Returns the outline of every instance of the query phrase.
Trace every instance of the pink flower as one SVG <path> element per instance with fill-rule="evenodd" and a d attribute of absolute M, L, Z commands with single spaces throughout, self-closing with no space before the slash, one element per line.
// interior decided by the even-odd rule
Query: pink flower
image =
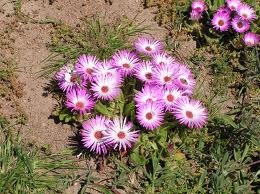
<path fill-rule="evenodd" d="M 247 4 L 245 3 L 241 4 L 240 4 L 237 10 L 237 14 L 242 18 L 240 19 L 251 21 L 257 18 L 256 14 L 254 9 Z"/>
<path fill-rule="evenodd" d="M 250 29 L 250 25 L 249 21 L 241 19 L 239 16 L 237 16 L 232 20 L 231 24 L 234 30 L 239 33 L 243 33 L 249 30 Z"/>
<path fill-rule="evenodd" d="M 99 99 L 108 100 L 112 100 L 119 96 L 121 91 L 120 86 L 122 85 L 120 85 L 122 81 L 117 78 L 119 77 L 105 76 L 101 76 L 96 78 L 95 78 L 93 83 L 92 84 L 91 89 L 94 93 L 93 96 Z"/>
<path fill-rule="evenodd" d="M 134 44 L 135 47 L 138 52 L 143 53 L 147 55 L 151 55 L 153 54 L 162 52 L 164 50 L 164 46 L 163 45 L 160 41 L 149 38 L 141 37 L 137 39 Z"/>
<path fill-rule="evenodd" d="M 90 150 L 92 152 L 94 152 L 100 155 L 102 154 L 106 154 L 107 152 L 107 146 L 105 142 L 105 137 L 104 132 L 108 129 L 108 125 L 109 127 L 111 121 L 102 116 L 97 116 L 94 118 L 92 118 L 82 123 L 83 129 L 81 130 L 81 134 L 83 146 Z"/>
<path fill-rule="evenodd" d="M 112 58 L 113 58 L 114 62 L 114 66 L 118 68 L 122 75 L 125 77 L 134 73 L 134 67 L 138 65 L 140 60 L 135 53 L 124 50 L 122 50 L 115 53 Z"/>
<path fill-rule="evenodd" d="M 66 107 L 70 108 L 73 111 L 77 111 L 81 114 L 83 114 L 86 112 L 91 110 L 94 106 L 95 105 L 95 101 L 93 100 L 89 94 L 87 94 L 86 90 L 80 89 L 73 89 L 66 94 L 66 98 L 67 98 L 65 103 Z"/>
<path fill-rule="evenodd" d="M 220 13 L 216 12 L 218 13 L 215 13 L 211 22 L 213 26 L 213 28 L 217 29 L 215 30 L 220 30 L 222 32 L 227 31 L 229 29 L 230 23 L 230 17 L 228 15 Z"/>
<path fill-rule="evenodd" d="M 79 75 L 75 72 L 73 67 L 71 67 L 68 65 L 67 65 L 63 67 L 55 74 L 55 79 L 58 81 L 58 85 L 60 89 L 67 92 L 74 89 L 80 88 L 80 86 L 84 86 L 85 84 L 84 80 L 81 79 Z"/>
<path fill-rule="evenodd" d="M 149 61 L 145 61 L 141 63 L 140 63 L 136 66 L 134 70 L 135 70 L 135 75 L 138 79 L 147 83 L 149 83 L 153 81 L 153 66 L 151 62 Z"/>
<path fill-rule="evenodd" d="M 259 35 L 252 32 L 249 32 L 245 34 L 243 39 L 245 44 L 249 47 L 253 47 L 258 45 L 260 41 L 260 37 Z"/>
<path fill-rule="evenodd" d="M 136 117 L 140 124 L 141 125 L 147 129 L 149 130 L 153 130 L 160 126 L 163 122 L 164 118 L 163 106 L 161 104 L 157 103 L 147 103 L 137 108 L 137 115 Z"/>
<path fill-rule="evenodd" d="M 127 118 L 119 117 L 121 118 L 115 117 L 109 125 L 109 127 L 105 132 L 105 141 L 107 145 L 113 146 L 114 149 L 123 150 L 125 151 L 133 146 L 133 145 L 137 140 L 139 136 L 139 132 L 137 131 L 133 131 L 133 125 L 131 122 L 127 122 L 126 119 Z"/>
<path fill-rule="evenodd" d="M 206 108 L 202 106 L 201 102 L 197 100 L 191 100 L 187 97 L 182 97 L 177 100 L 173 109 L 173 114 L 180 123 L 185 125 L 189 127 L 190 128 L 201 128 L 205 126 L 207 122 L 208 118 L 208 114 Z"/>
<path fill-rule="evenodd" d="M 195 0 L 193 1 L 191 6 L 192 10 L 194 10 L 199 13 L 201 13 L 205 11 L 207 7 L 206 6 L 205 2 L 201 0 Z"/>
<path fill-rule="evenodd" d="M 240 5 L 241 3 L 241 1 L 239 0 L 226 0 L 227 5 L 232 11 L 236 11 Z"/>
<path fill-rule="evenodd" d="M 99 62 L 96 56 L 88 55 L 81 55 L 78 60 L 75 66 L 75 71 L 85 79 L 91 81 L 93 80 L 93 76 L 92 74 L 95 68 Z"/>

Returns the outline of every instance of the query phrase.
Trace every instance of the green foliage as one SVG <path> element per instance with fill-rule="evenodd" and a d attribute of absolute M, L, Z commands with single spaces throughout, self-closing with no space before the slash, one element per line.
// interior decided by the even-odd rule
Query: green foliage
<path fill-rule="evenodd" d="M 3 138 L 1 142 L 0 149 L 0 193 L 35 193 L 58 192 L 63 190 L 68 184 L 71 180 L 71 178 L 67 172 L 74 168 L 71 160 L 64 159 L 66 158 L 58 155 L 44 156 L 34 149 L 27 149 L 21 145 L 22 143 L 19 138 L 12 138 L 9 132 L 3 133 L 1 131 L 1 135 L 3 134 Z"/>
<path fill-rule="evenodd" d="M 123 48 L 128 48 L 129 46 L 127 42 L 128 38 L 135 35 L 139 33 L 143 33 L 148 27 L 141 27 L 140 24 L 136 25 L 132 21 L 125 18 L 124 20 L 118 21 L 112 24 L 104 24 L 100 18 L 96 16 L 92 18 L 83 18 L 82 24 L 77 27 L 72 27 L 65 24 L 60 24 L 56 26 L 56 30 L 52 37 L 50 47 L 53 54 L 46 58 L 43 62 L 50 64 L 45 67 L 41 72 L 41 76 L 46 76 L 54 72 L 61 67 L 66 63 L 74 63 L 77 58 L 82 54 L 86 54 L 86 53 L 95 55 L 101 59 L 105 59 L 109 57 L 116 51 Z"/>

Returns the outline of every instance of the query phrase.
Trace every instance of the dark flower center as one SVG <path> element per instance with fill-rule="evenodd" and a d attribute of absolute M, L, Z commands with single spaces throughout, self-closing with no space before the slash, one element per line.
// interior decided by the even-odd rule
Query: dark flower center
<path fill-rule="evenodd" d="M 126 136 L 125 132 L 120 131 L 117 135 L 119 139 L 124 139 Z"/>
<path fill-rule="evenodd" d="M 84 103 L 82 102 L 77 102 L 75 106 L 79 109 L 83 109 L 84 107 Z"/>
<path fill-rule="evenodd" d="M 167 76 L 165 76 L 164 79 L 165 82 L 167 82 L 171 81 L 171 77 Z"/>
<path fill-rule="evenodd" d="M 164 65 L 166 64 L 162 61 L 158 64 L 160 65 Z"/>
<path fill-rule="evenodd" d="M 150 80 L 152 77 L 152 73 L 147 73 L 146 72 L 145 77 Z"/>
<path fill-rule="evenodd" d="M 186 79 L 182 78 L 180 80 L 181 83 L 187 85 L 187 83 L 188 83 Z"/>
<path fill-rule="evenodd" d="M 89 68 L 87 68 L 86 71 L 86 73 L 91 75 L 93 73 L 93 69 Z"/>
<path fill-rule="evenodd" d="M 243 26 L 243 24 L 240 20 L 237 24 L 238 29 L 239 28 L 242 28 Z"/>
<path fill-rule="evenodd" d="M 193 117 L 193 113 L 190 111 L 186 111 L 186 116 L 190 119 L 194 118 Z"/>
<path fill-rule="evenodd" d="M 70 82 L 76 82 L 77 80 L 77 76 L 78 78 L 77 74 L 72 74 L 70 80 Z"/>
<path fill-rule="evenodd" d="M 144 48 L 146 49 L 144 50 L 148 51 L 152 51 L 152 48 L 148 46 Z"/>
<path fill-rule="evenodd" d="M 219 20 L 218 23 L 219 26 L 223 26 L 224 25 L 224 21 L 223 20 Z"/>
<path fill-rule="evenodd" d="M 109 90 L 110 89 L 106 86 L 102 86 L 101 90 L 103 93 L 107 93 Z"/>
<path fill-rule="evenodd" d="M 104 135 L 103 135 L 102 131 L 96 131 L 94 135 L 95 138 L 99 140 L 99 139 L 103 138 Z"/>
<path fill-rule="evenodd" d="M 172 94 L 168 94 L 170 95 L 167 95 L 167 99 L 169 102 L 173 102 L 174 100 L 174 96 Z"/>
<path fill-rule="evenodd" d="M 150 112 L 148 112 L 148 114 L 147 112 L 145 116 L 147 120 L 151 120 L 153 118 L 153 114 Z"/>
<path fill-rule="evenodd" d="M 130 68 L 130 65 L 127 63 L 126 63 L 122 65 L 124 68 Z"/>
<path fill-rule="evenodd" d="M 197 7 L 194 9 L 198 12 L 201 12 L 202 11 L 201 7 Z"/>
<path fill-rule="evenodd" d="M 245 13 L 241 15 L 245 18 L 248 18 L 248 15 Z"/>

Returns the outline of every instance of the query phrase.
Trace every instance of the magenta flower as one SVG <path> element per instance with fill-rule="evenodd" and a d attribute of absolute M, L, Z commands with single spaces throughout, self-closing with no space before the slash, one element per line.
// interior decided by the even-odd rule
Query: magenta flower
<path fill-rule="evenodd" d="M 218 12 L 214 14 L 213 17 L 212 21 L 211 22 L 213 26 L 213 28 L 217 29 L 215 30 L 220 30 L 221 32 L 226 31 L 229 29 L 230 23 L 230 17 L 228 15 L 219 13 Z"/>
<path fill-rule="evenodd" d="M 106 100 L 112 100 L 119 96 L 121 91 L 120 86 L 122 85 L 120 85 L 122 81 L 118 79 L 118 77 L 105 76 L 95 77 L 93 84 L 92 82 L 91 90 L 94 92 L 93 95 L 96 98 Z"/>
<path fill-rule="evenodd" d="M 153 66 L 151 62 L 149 61 L 145 61 L 141 63 L 140 63 L 136 66 L 134 70 L 135 70 L 135 75 L 138 79 L 147 83 L 149 83 L 153 81 Z"/>
<path fill-rule="evenodd" d="M 163 86 L 167 88 L 170 88 L 174 87 L 174 81 L 176 77 L 177 73 L 179 70 L 179 65 L 176 63 L 168 65 L 158 65 L 154 70 L 154 79 L 157 85 L 158 84 L 159 86 Z"/>
<path fill-rule="evenodd" d="M 82 123 L 83 128 L 81 131 L 82 142 L 83 146 L 90 150 L 92 152 L 94 152 L 100 155 L 102 154 L 106 154 L 107 152 L 107 146 L 104 140 L 105 140 L 105 137 L 104 132 L 108 129 L 108 125 L 109 127 L 111 121 L 102 116 L 97 116 L 94 118 L 92 118 Z"/>
<path fill-rule="evenodd" d="M 194 21 L 194 20 L 197 21 L 202 18 L 202 13 L 204 12 L 199 12 L 195 10 L 191 10 L 190 15 L 190 19 Z"/>
<path fill-rule="evenodd" d="M 137 104 L 136 106 L 141 106 L 146 103 L 157 102 L 160 98 L 160 91 L 162 90 L 159 86 L 153 85 L 145 85 L 142 89 L 141 91 L 137 92 L 134 98 L 134 99 Z"/>
<path fill-rule="evenodd" d="M 175 62 L 175 60 L 169 55 L 165 52 L 161 53 L 157 53 L 152 55 L 152 63 L 157 66 L 158 65 L 169 65 Z"/>
<path fill-rule="evenodd" d="M 134 72 L 134 67 L 139 64 L 140 59 L 139 59 L 135 53 L 124 50 L 121 50 L 114 54 L 112 58 L 113 58 L 114 62 L 114 66 L 117 67 L 124 77 L 129 76 L 127 75 L 132 75 Z"/>
<path fill-rule="evenodd" d="M 152 55 L 153 54 L 162 52 L 164 50 L 164 46 L 163 45 L 160 41 L 148 38 L 142 37 L 141 37 L 137 39 L 134 44 L 135 47 L 138 52 L 143 53 L 148 55 Z"/>
<path fill-rule="evenodd" d="M 231 23 L 232 27 L 235 31 L 239 33 L 243 33 L 249 30 L 250 29 L 250 25 L 249 21 L 241 19 L 239 16 L 237 16 L 234 18 L 233 19 Z"/>
<path fill-rule="evenodd" d="M 65 92 L 65 91 L 69 91 L 78 88 L 80 88 L 81 85 L 85 85 L 84 81 L 81 79 L 79 75 L 75 72 L 73 68 L 68 65 L 67 65 L 63 67 L 55 74 L 55 78 L 58 82 L 58 84 L 59 88 Z"/>
<path fill-rule="evenodd" d="M 228 6 L 230 10 L 235 11 L 236 11 L 241 4 L 241 1 L 239 0 L 226 0 L 227 6 Z"/>
<path fill-rule="evenodd" d="M 180 89 L 184 91 L 193 91 L 194 88 L 196 83 L 195 78 L 194 80 L 193 76 L 189 70 L 186 69 L 188 68 L 180 68 L 179 72 L 177 73 L 176 78 L 174 81 L 175 86 L 176 86 Z"/>
<path fill-rule="evenodd" d="M 93 76 L 92 74 L 95 68 L 99 62 L 96 56 L 88 55 L 81 55 L 78 60 L 75 66 L 75 71 L 85 79 L 91 81 L 93 80 Z"/>
<path fill-rule="evenodd" d="M 74 89 L 70 91 L 66 94 L 66 100 L 65 104 L 67 108 L 71 109 L 73 111 L 77 111 L 81 114 L 83 114 L 88 111 L 89 111 L 94 107 L 95 103 L 95 102 L 91 97 L 89 94 L 87 94 L 86 90 L 80 89 Z"/>
<path fill-rule="evenodd" d="M 239 6 L 237 10 L 237 13 L 241 18 L 242 19 L 246 20 L 251 21 L 257 18 L 255 11 L 252 7 L 245 3 L 244 3 L 240 5 Z"/>
<path fill-rule="evenodd" d="M 207 122 L 208 118 L 208 114 L 206 108 L 203 106 L 202 105 L 200 101 L 196 100 L 191 100 L 187 97 L 181 97 L 183 98 L 179 98 L 176 102 L 173 110 L 173 114 L 180 123 L 185 125 L 189 127 L 190 128 L 201 128 L 205 126 Z"/>
<path fill-rule="evenodd" d="M 243 39 L 245 44 L 249 47 L 253 47 L 258 45 L 260 41 L 260 37 L 259 35 L 252 32 L 249 32 L 245 34 Z"/>
<path fill-rule="evenodd" d="M 166 111 L 171 111 L 173 108 L 178 98 L 183 97 L 183 91 L 182 91 L 178 89 L 174 88 L 175 89 L 164 89 L 161 95 L 161 97 L 159 101 L 164 107 Z"/>
<path fill-rule="evenodd" d="M 112 60 L 105 60 L 102 62 L 97 64 L 97 65 L 94 69 L 93 76 L 96 78 L 107 76 L 113 77 L 113 79 L 116 78 L 116 79 L 119 83 L 123 82 L 122 76 L 121 74 L 114 65 L 114 61 Z"/>
<path fill-rule="evenodd" d="M 217 13 L 224 14 L 230 17 L 231 13 L 231 12 L 230 8 L 225 6 L 222 6 L 217 9 Z"/>
<path fill-rule="evenodd" d="M 205 2 L 201 0 L 195 0 L 193 1 L 191 6 L 192 10 L 194 10 L 199 13 L 201 13 L 205 11 L 207 7 L 206 6 Z"/>
<path fill-rule="evenodd" d="M 163 122 L 164 118 L 163 106 L 159 103 L 147 103 L 137 108 L 137 113 L 136 117 L 140 124 L 141 125 L 147 129 L 149 130 L 153 130 L 160 126 Z"/>
<path fill-rule="evenodd" d="M 105 141 L 107 145 L 113 146 L 114 149 L 123 150 L 125 151 L 133 146 L 133 145 L 137 140 L 139 136 L 139 131 L 133 131 L 133 125 L 131 122 L 127 122 L 126 119 L 127 118 L 119 117 L 121 118 L 115 117 L 109 125 L 109 127 L 105 132 Z"/>

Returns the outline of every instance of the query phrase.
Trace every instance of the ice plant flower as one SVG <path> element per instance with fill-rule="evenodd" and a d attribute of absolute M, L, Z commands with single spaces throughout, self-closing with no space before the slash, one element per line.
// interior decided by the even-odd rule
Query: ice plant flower
<path fill-rule="evenodd" d="M 249 32 L 245 34 L 243 39 L 245 44 L 249 47 L 253 47 L 258 45 L 260 41 L 260 37 L 259 35 L 252 32 Z"/>
<path fill-rule="evenodd" d="M 147 55 L 151 55 L 153 54 L 162 52 L 164 48 L 163 44 L 160 41 L 153 39 L 142 37 L 141 37 L 137 39 L 134 44 L 135 47 L 138 52 L 143 53 Z"/>
<path fill-rule="evenodd" d="M 145 61 L 141 63 L 140 63 L 134 68 L 135 72 L 135 75 L 138 79 L 147 83 L 149 83 L 153 81 L 153 66 L 151 62 L 149 61 Z"/>
<path fill-rule="evenodd" d="M 92 118 L 82 123 L 83 128 L 81 131 L 81 137 L 82 137 L 81 141 L 84 147 L 85 147 L 91 151 L 92 152 L 94 152 L 100 155 L 108 153 L 107 152 L 107 146 L 104 140 L 105 140 L 104 136 L 105 138 L 104 132 L 108 129 L 108 125 L 109 127 L 111 121 L 108 119 L 102 116 L 97 116 L 94 118 Z"/>
<path fill-rule="evenodd" d="M 237 10 L 237 14 L 243 19 L 246 20 L 251 21 L 257 18 L 255 11 L 252 7 L 245 3 L 241 3 L 243 4 L 240 4 Z"/>
<path fill-rule="evenodd" d="M 160 126 L 163 122 L 164 118 L 163 106 L 159 103 L 147 103 L 137 108 L 137 115 L 136 117 L 139 123 L 144 127 L 149 130 L 153 130 Z"/>
<path fill-rule="evenodd" d="M 93 95 L 96 98 L 106 100 L 112 100 L 116 98 L 120 93 L 121 92 L 120 85 L 120 84 L 122 81 L 118 79 L 118 77 L 105 76 L 101 76 L 94 79 L 94 82 L 92 83 L 91 90 L 94 92 Z"/>
<path fill-rule="evenodd" d="M 159 93 L 162 89 L 160 87 L 153 85 L 145 85 L 142 89 L 142 90 L 136 93 L 134 99 L 137 104 L 136 105 L 136 106 L 140 106 L 146 103 L 150 103 L 152 102 L 156 103 L 160 98 L 160 93 Z"/>
<path fill-rule="evenodd" d="M 114 64 L 114 61 L 112 60 L 105 60 L 102 62 L 97 64 L 97 65 L 94 69 L 93 76 L 97 78 L 100 77 L 109 76 L 115 78 L 117 78 L 118 81 L 121 82 L 123 81 L 122 76 L 121 74 L 113 64 Z"/>
<path fill-rule="evenodd" d="M 186 70 L 186 68 L 181 68 L 178 73 L 177 72 L 176 79 L 174 81 L 175 86 L 176 86 L 180 89 L 186 91 L 186 90 L 191 91 L 193 91 L 194 88 L 196 83 L 195 78 L 194 80 L 193 76 L 189 70 Z"/>
<path fill-rule="evenodd" d="M 154 77 L 155 83 L 159 85 L 159 86 L 163 86 L 167 88 L 172 88 L 174 85 L 174 81 L 176 77 L 176 75 L 179 70 L 179 65 L 174 63 L 175 64 L 165 65 L 158 65 L 154 70 Z"/>
<path fill-rule="evenodd" d="M 96 56 L 88 55 L 81 55 L 78 60 L 75 66 L 75 71 L 79 74 L 85 79 L 91 81 L 93 80 L 93 76 L 92 74 L 95 68 L 99 62 Z"/>
<path fill-rule="evenodd" d="M 217 9 L 217 13 L 224 14 L 225 14 L 230 17 L 231 12 L 230 8 L 225 6 L 222 6 Z"/>
<path fill-rule="evenodd" d="M 162 93 L 161 97 L 159 101 L 164 107 L 166 111 L 171 111 L 173 109 L 174 105 L 178 98 L 183 97 L 183 91 L 180 90 L 176 88 L 173 89 L 164 89 Z"/>
<path fill-rule="evenodd" d="M 241 1 L 239 0 L 226 0 L 227 6 L 228 6 L 230 10 L 235 11 L 236 11 L 241 4 Z"/>
<path fill-rule="evenodd" d="M 202 18 L 202 12 L 199 12 L 195 10 L 191 10 L 190 15 L 190 19 L 193 20 L 198 20 Z"/>
<path fill-rule="evenodd" d="M 127 75 L 132 75 L 134 72 L 134 67 L 139 64 L 140 59 L 139 59 L 135 53 L 126 50 L 122 50 L 117 52 L 116 52 L 112 57 L 114 61 L 114 66 L 117 67 L 124 77 L 129 76 Z"/>
<path fill-rule="evenodd" d="M 213 26 L 213 28 L 217 29 L 215 30 L 220 30 L 221 32 L 226 31 L 229 29 L 230 23 L 230 17 L 228 15 L 216 12 L 213 16 L 213 18 L 211 22 Z"/>
<path fill-rule="evenodd" d="M 189 127 L 190 128 L 200 128 L 204 127 L 207 122 L 208 118 L 208 114 L 206 108 L 202 105 L 200 101 L 191 99 L 191 100 L 187 97 L 182 97 L 184 98 L 179 98 L 175 104 L 174 108 L 172 112 L 173 114 L 180 123 L 185 125 Z"/>
<path fill-rule="evenodd" d="M 73 68 L 68 65 L 67 65 L 63 67 L 56 73 L 55 78 L 58 82 L 58 84 L 59 88 L 65 92 L 69 91 L 73 89 L 79 88 L 80 85 L 84 85 L 84 82 L 80 77 L 74 70 Z"/>
<path fill-rule="evenodd" d="M 73 111 L 77 111 L 81 114 L 83 114 L 90 110 L 94 107 L 95 103 L 95 102 L 89 94 L 87 94 L 86 90 L 82 89 L 74 89 L 70 91 L 66 94 L 66 100 L 65 104 L 67 108 L 71 109 Z"/>
<path fill-rule="evenodd" d="M 157 53 L 152 55 L 152 63 L 157 66 L 158 65 L 169 65 L 175 62 L 175 61 L 172 57 L 167 54 L 168 53 L 162 52 L 164 53 Z"/>
<path fill-rule="evenodd" d="M 206 5 L 204 1 L 202 0 L 194 0 L 191 5 L 192 10 L 194 10 L 199 13 L 201 13 L 205 11 L 206 9 Z"/>
<path fill-rule="evenodd" d="M 137 140 L 139 136 L 139 131 L 133 131 L 133 125 L 131 122 L 127 122 L 126 119 L 127 118 L 119 117 L 115 117 L 109 125 L 109 127 L 105 132 L 105 141 L 107 145 L 113 146 L 114 149 L 118 149 L 120 151 L 125 151 L 130 148 L 132 147 L 132 146 Z"/>
<path fill-rule="evenodd" d="M 241 19 L 239 16 L 237 16 L 234 18 L 233 19 L 231 23 L 232 27 L 235 31 L 239 33 L 243 33 L 249 30 L 250 29 L 250 25 L 249 21 Z"/>

